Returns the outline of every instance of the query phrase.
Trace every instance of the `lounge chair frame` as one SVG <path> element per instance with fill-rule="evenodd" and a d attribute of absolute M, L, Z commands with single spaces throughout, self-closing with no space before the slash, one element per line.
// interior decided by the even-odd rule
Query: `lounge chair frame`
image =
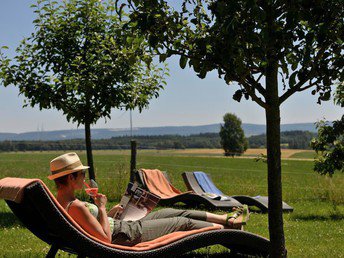
<path fill-rule="evenodd" d="M 268 211 L 268 197 L 266 196 L 259 196 L 259 198 L 255 198 L 250 196 L 242 195 L 234 195 L 230 197 L 238 201 L 243 204 L 247 204 L 249 206 L 254 206 L 258 208 L 259 208 L 262 213 L 267 213 Z M 201 195 L 205 194 L 204 190 L 202 189 L 193 173 L 194 172 L 183 172 L 182 175 L 185 184 L 188 190 L 193 191 L 197 194 Z M 282 208 L 284 212 L 291 212 L 293 211 L 293 207 L 289 206 L 287 203 L 283 202 L 282 204 Z M 212 182 L 210 174 L 206 174 L 211 182 Z"/>
<path fill-rule="evenodd" d="M 145 251 L 134 251 L 122 250 L 106 245 L 91 238 L 79 230 L 74 224 L 60 209 L 56 203 L 41 182 L 34 182 L 25 188 L 23 200 L 19 203 L 7 200 L 5 200 L 13 212 L 31 232 L 51 246 L 51 247 L 46 257 L 54 257 L 59 249 L 63 250 L 70 253 L 76 254 L 80 257 L 166 257 L 178 256 L 182 254 L 199 248 L 216 244 L 222 245 L 230 249 L 234 253 L 254 255 L 267 256 L 270 245 L 269 240 L 254 234 L 237 230 L 214 230 L 187 236 L 181 239 L 161 247 Z"/>

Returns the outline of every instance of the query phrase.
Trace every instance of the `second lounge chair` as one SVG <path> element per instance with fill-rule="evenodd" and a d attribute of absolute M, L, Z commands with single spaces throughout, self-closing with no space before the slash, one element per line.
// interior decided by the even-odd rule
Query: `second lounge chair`
<path fill-rule="evenodd" d="M 195 172 L 184 172 L 182 175 L 185 183 L 188 189 L 193 191 L 199 195 L 203 196 L 205 195 L 207 196 L 212 195 L 212 198 L 217 199 L 221 199 L 225 201 L 228 198 L 234 199 L 238 201 L 243 204 L 247 204 L 249 206 L 255 206 L 261 210 L 261 212 L 268 212 L 268 196 L 257 196 L 253 197 L 244 195 L 240 195 L 228 196 L 222 193 L 215 185 L 208 174 L 200 171 Z M 283 202 L 282 204 L 282 208 L 284 212 L 292 212 L 294 207 L 289 206 L 287 203 Z"/>

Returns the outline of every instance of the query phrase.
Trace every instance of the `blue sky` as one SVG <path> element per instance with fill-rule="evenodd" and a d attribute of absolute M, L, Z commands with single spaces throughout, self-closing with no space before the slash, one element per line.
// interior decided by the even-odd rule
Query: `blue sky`
<path fill-rule="evenodd" d="M 240 103 L 233 100 L 232 96 L 238 85 L 227 85 L 213 73 L 209 74 L 206 79 L 200 80 L 191 69 L 187 68 L 183 70 L 179 68 L 179 62 L 176 57 L 168 61 L 171 76 L 167 80 L 166 89 L 160 92 L 160 97 L 151 101 L 149 108 L 140 113 L 133 111 L 133 126 L 138 127 L 178 125 L 201 125 L 222 122 L 223 115 L 227 112 L 235 113 L 245 123 L 265 124 L 265 114 L 263 109 L 253 102 L 244 100 Z M 47 110 L 41 111 L 36 108 L 22 108 L 24 98 L 18 95 L 18 90 L 14 87 L 5 88 L 0 84 L 0 132 L 23 132 L 41 130 L 45 131 L 77 128 L 75 124 L 68 123 L 62 113 L 55 110 Z M 8 53 L 11 56 L 21 40 L 33 31 L 32 21 L 34 20 L 34 15 L 30 5 L 36 2 L 31 0 L 1 0 L 0 17 L 0 46 L 7 45 L 10 49 Z M 320 105 L 316 104 L 316 97 L 312 96 L 309 90 L 292 96 L 281 106 L 281 120 L 282 124 L 293 123 L 315 122 L 320 119 L 332 120 L 337 119 L 343 114 L 343 110 L 329 101 Z M 113 110 L 111 119 L 106 122 L 102 118 L 93 128 L 129 128 L 129 112 Z"/>

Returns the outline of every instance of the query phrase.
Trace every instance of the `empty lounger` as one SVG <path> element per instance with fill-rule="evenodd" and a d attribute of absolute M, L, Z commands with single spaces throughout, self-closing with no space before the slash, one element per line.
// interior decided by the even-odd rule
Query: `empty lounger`
<path fill-rule="evenodd" d="M 157 195 L 161 198 L 159 202 L 160 205 L 170 206 L 176 203 L 181 202 L 189 206 L 194 206 L 192 207 L 203 205 L 209 209 L 222 209 L 227 211 L 234 207 L 240 207 L 243 205 L 241 203 L 233 198 L 229 198 L 225 201 L 215 200 L 206 196 L 202 196 L 191 192 L 182 192 L 173 186 L 166 177 L 164 173 L 157 169 L 141 169 L 137 171 L 139 183 L 145 188 L 151 192 Z"/>
<path fill-rule="evenodd" d="M 249 206 L 255 206 L 261 210 L 261 212 L 268 212 L 268 196 L 256 196 L 254 197 L 242 195 L 238 195 L 228 196 L 222 193 L 216 186 L 211 179 L 209 175 L 203 172 L 184 172 L 182 175 L 187 188 L 202 196 L 211 194 L 213 198 L 222 200 L 226 200 L 228 198 L 233 198 L 243 204 L 247 204 Z M 282 205 L 283 211 L 288 212 L 292 212 L 294 207 L 289 206 L 287 203 L 283 202 Z"/>
<path fill-rule="evenodd" d="M 199 248 L 218 244 L 222 245 L 230 249 L 234 253 L 254 255 L 259 255 L 267 257 L 270 244 L 269 240 L 254 234 L 237 230 L 220 230 L 216 227 L 212 227 L 189 231 L 179 232 L 175 232 L 148 242 L 143 242 L 131 247 L 105 243 L 87 233 L 74 221 L 57 201 L 42 181 L 37 179 L 8 178 L 0 179 L 0 199 L 5 199 L 8 205 L 13 212 L 30 231 L 39 238 L 51 246 L 51 247 L 46 257 L 54 257 L 59 249 L 75 254 L 81 257 L 160 257 L 177 257 L 182 254 Z"/>

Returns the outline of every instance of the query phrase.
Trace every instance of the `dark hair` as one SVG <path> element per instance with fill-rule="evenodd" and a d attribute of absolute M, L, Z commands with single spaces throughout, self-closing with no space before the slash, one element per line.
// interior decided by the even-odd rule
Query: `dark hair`
<path fill-rule="evenodd" d="M 66 175 L 55 179 L 54 180 L 56 185 L 58 189 L 62 187 L 62 186 L 66 186 L 67 185 L 67 181 L 68 177 L 70 174 L 69 174 Z M 78 174 L 79 171 L 77 171 L 72 173 L 71 174 L 71 175 L 75 178 L 77 178 Z"/>

